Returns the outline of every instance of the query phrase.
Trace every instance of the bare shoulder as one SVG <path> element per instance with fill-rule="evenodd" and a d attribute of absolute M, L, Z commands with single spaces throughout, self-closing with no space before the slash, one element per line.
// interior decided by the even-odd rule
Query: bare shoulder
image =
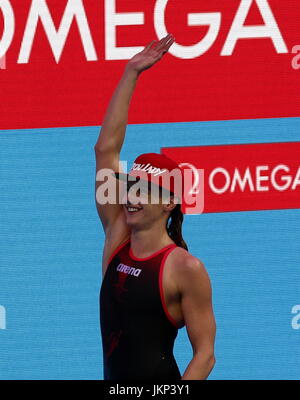
<path fill-rule="evenodd" d="M 173 273 L 173 277 L 178 287 L 182 289 L 185 284 L 190 285 L 192 281 L 197 282 L 201 281 L 209 284 L 209 277 L 205 266 L 203 261 L 199 258 L 194 256 L 183 248 L 177 247 L 170 253 L 170 257 L 169 262 L 172 267 Z"/>
<path fill-rule="evenodd" d="M 205 269 L 204 264 L 201 259 L 198 258 L 194 256 L 182 247 L 177 247 L 170 253 L 170 258 L 175 269 L 179 272 L 182 270 L 188 270 L 186 269 L 192 270 Z"/>

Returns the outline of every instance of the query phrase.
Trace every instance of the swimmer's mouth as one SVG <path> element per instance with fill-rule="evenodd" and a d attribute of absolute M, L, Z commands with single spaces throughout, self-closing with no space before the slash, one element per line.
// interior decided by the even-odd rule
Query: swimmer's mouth
<path fill-rule="evenodd" d="M 132 214 L 137 212 L 141 210 L 142 208 L 143 207 L 138 207 L 127 205 L 125 205 L 125 207 L 130 215 L 131 214 Z"/>

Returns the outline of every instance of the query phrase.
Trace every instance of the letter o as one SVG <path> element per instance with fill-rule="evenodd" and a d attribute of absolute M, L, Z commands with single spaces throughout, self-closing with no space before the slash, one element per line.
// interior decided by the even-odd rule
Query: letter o
<path fill-rule="evenodd" d="M 213 170 L 209 177 L 209 185 L 212 191 L 218 194 L 222 194 L 227 191 L 230 185 L 230 176 L 228 172 L 224 168 L 218 167 Z M 223 188 L 218 188 L 215 186 L 213 181 L 216 174 L 219 174 L 217 173 L 222 173 L 225 177 L 226 178 L 226 182 Z"/>
<path fill-rule="evenodd" d="M 4 29 L 2 37 L 0 43 L 0 58 L 2 58 L 6 53 L 12 41 L 13 35 L 14 37 L 15 26 L 15 22 L 14 13 L 10 3 L 8 0 L 0 0 L 0 8 L 2 12 L 4 19 Z"/>

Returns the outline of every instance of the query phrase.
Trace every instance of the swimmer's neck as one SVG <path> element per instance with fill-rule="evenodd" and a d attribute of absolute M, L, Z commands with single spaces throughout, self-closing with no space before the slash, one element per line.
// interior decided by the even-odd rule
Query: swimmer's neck
<path fill-rule="evenodd" d="M 174 242 L 169 236 L 166 230 L 165 231 L 161 230 L 156 230 L 152 228 L 150 229 L 140 230 L 136 230 L 132 229 L 130 237 L 130 246 L 133 253 L 136 257 L 140 258 L 144 258 L 150 256 L 164 247 L 170 244 L 173 244 Z"/>

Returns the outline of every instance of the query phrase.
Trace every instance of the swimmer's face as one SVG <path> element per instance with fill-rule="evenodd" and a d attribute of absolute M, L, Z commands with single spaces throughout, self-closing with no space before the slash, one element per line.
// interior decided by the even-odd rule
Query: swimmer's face
<path fill-rule="evenodd" d="M 165 219 L 174 207 L 173 201 L 174 197 L 169 194 L 166 190 L 162 189 L 155 185 L 151 185 L 147 183 L 143 184 L 139 183 L 140 184 L 132 183 L 127 183 L 127 191 L 124 195 L 123 200 L 123 205 L 126 217 L 127 217 L 127 224 L 131 226 L 149 226 L 159 219 Z"/>

